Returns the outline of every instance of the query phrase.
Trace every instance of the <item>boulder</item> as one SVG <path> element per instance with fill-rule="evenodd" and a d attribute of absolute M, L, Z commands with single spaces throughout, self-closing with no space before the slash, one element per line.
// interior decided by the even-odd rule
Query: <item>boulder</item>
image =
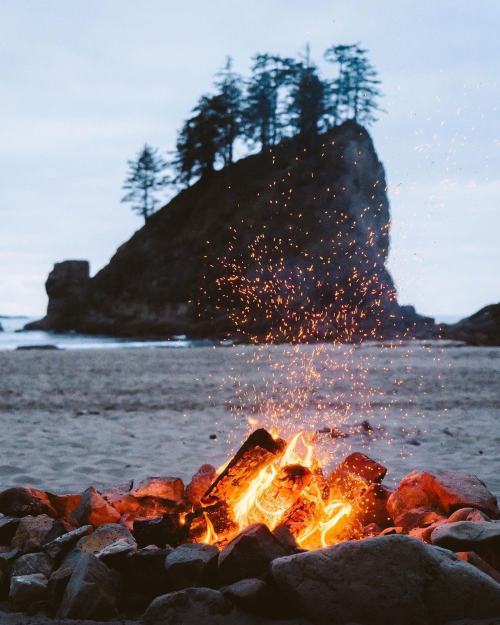
<path fill-rule="evenodd" d="M 17 529 L 19 522 L 19 518 L 0 515 L 0 545 L 9 545 Z"/>
<path fill-rule="evenodd" d="M 394 493 L 388 499 L 388 510 L 396 525 L 399 525 L 399 518 L 406 512 L 415 508 L 425 507 L 447 515 L 461 508 L 470 507 L 479 509 L 491 516 L 496 517 L 499 513 L 496 498 L 476 476 L 448 471 L 427 472 L 421 471 L 414 471 L 402 479 Z"/>
<path fill-rule="evenodd" d="M 99 526 L 93 533 L 82 537 L 78 542 L 77 547 L 83 552 L 90 553 L 100 558 L 103 552 L 118 541 L 122 541 L 133 548 L 137 546 L 134 538 L 127 528 L 119 524 L 110 523 Z"/>
<path fill-rule="evenodd" d="M 93 528 L 91 525 L 85 525 L 65 533 L 44 545 L 43 549 L 54 561 L 59 561 L 70 551 L 71 551 L 76 544 L 82 537 L 86 536 L 92 532 Z"/>
<path fill-rule="evenodd" d="M 500 569 L 500 522 L 483 522 L 459 521 L 454 523 L 447 523 L 435 528 L 432 532 L 431 537 L 431 542 L 435 545 L 454 551 L 474 551 L 493 566 Z"/>
<path fill-rule="evenodd" d="M 327 479 L 331 485 L 340 487 L 341 490 L 350 490 L 352 480 L 360 479 L 364 482 L 369 483 L 381 483 L 387 472 L 387 468 L 373 460 L 364 454 L 359 452 L 354 452 L 348 456 L 338 465 L 333 470 Z"/>
<path fill-rule="evenodd" d="M 9 600 L 13 608 L 17 610 L 35 610 L 40 604 L 46 600 L 47 596 L 47 578 L 42 574 L 30 574 L 32 575 L 12 576 L 10 584 Z"/>
<path fill-rule="evenodd" d="M 80 551 L 75 549 L 68 554 L 66 556 L 58 568 L 50 575 L 48 583 L 48 597 L 49 605 L 55 610 L 59 605 L 62 599 L 66 587 L 70 579 L 74 569 L 78 561 L 83 555 Z"/>
<path fill-rule="evenodd" d="M 82 553 L 76 563 L 64 593 L 58 612 L 59 618 L 88 619 L 103 620 L 111 617 L 116 614 L 120 588 L 120 580 L 118 574 L 110 569 L 90 553 Z"/>
<path fill-rule="evenodd" d="M 193 476 L 190 482 L 186 488 L 185 494 L 187 499 L 191 504 L 196 505 L 200 503 L 202 497 L 215 479 L 217 475 L 216 468 L 209 464 L 203 464 Z"/>
<path fill-rule="evenodd" d="M 17 517 L 21 517 L 29 515 L 34 516 L 44 514 L 55 517 L 57 516 L 57 512 L 53 507 L 46 493 L 43 491 L 33 488 L 14 487 L 6 490 L 0 493 L 0 513 L 8 516 Z"/>
<path fill-rule="evenodd" d="M 133 520 L 133 533 L 136 540 L 140 547 L 145 547 L 149 545 L 155 545 L 159 547 L 163 547 L 167 545 L 178 546 L 182 533 L 182 529 L 179 514 L 165 514 L 158 518 L 140 519 Z"/>
<path fill-rule="evenodd" d="M 405 532 L 409 531 L 416 528 L 424 528 L 430 526 L 430 525 L 439 521 L 445 521 L 447 518 L 440 513 L 426 507 L 419 507 L 412 509 L 406 511 L 398 517 L 398 522 Z"/>
<path fill-rule="evenodd" d="M 248 527 L 240 533 L 222 549 L 218 557 L 219 577 L 222 584 L 230 584 L 239 580 L 252 577 L 264 579 L 267 575 L 271 561 L 277 558 L 290 554 L 292 550 L 279 541 L 264 524 L 256 524 Z"/>
<path fill-rule="evenodd" d="M 93 487 L 89 487 L 82 495 L 80 505 L 72 512 L 72 517 L 79 526 L 89 524 L 95 527 L 105 524 L 118 522 L 120 519 L 120 513 L 104 499 L 100 493 Z"/>
<path fill-rule="evenodd" d="M 180 478 L 172 477 L 150 477 L 140 482 L 130 493 L 136 498 L 149 497 L 153 497 L 168 500 L 173 502 L 180 503 L 184 496 L 184 484 Z"/>
<path fill-rule="evenodd" d="M 457 558 L 450 552 L 430 546 L 404 535 L 394 535 L 342 543 L 332 547 L 277 559 L 271 564 L 273 579 L 290 602 L 294 602 L 300 612 L 315 623 L 338 625 L 350 622 L 357 622 L 369 625 L 403 624 L 408 625 L 440 625 L 450 620 L 467 617 L 484 618 L 500 614 L 500 585 L 483 573 Z"/>
<path fill-rule="evenodd" d="M 217 547 L 210 545 L 191 543 L 186 543 L 167 554 L 165 561 L 165 568 L 171 589 L 178 590 L 194 586 L 209 586 L 214 584 L 217 571 L 217 561 L 219 554 Z"/>
<path fill-rule="evenodd" d="M 361 492 L 356 502 L 356 520 L 363 525 L 374 523 L 383 528 L 391 525 L 391 519 L 387 511 L 387 502 L 390 495 L 391 491 L 384 486 L 378 483 L 373 483 Z"/>
<path fill-rule="evenodd" d="M 126 580 L 130 588 L 143 594 L 151 600 L 154 597 L 166 593 L 169 589 L 168 577 L 165 568 L 165 560 L 168 554 L 172 553 L 174 548 L 168 547 L 160 548 L 154 545 L 150 545 L 129 554 Z"/>
<path fill-rule="evenodd" d="M 462 552 L 456 552 L 455 555 L 462 560 L 469 563 L 479 569 L 479 570 L 493 578 L 496 582 L 500 584 L 500 571 L 494 568 L 484 560 L 480 556 L 474 552 L 470 551 L 466 551 Z"/>
<path fill-rule="evenodd" d="M 0 550 L 0 572 L 8 576 L 10 573 L 13 564 L 19 553 L 18 549 L 13 549 L 9 547 L 5 547 Z"/>
<path fill-rule="evenodd" d="M 238 581 L 228 586 L 221 588 L 221 592 L 235 605 L 243 611 L 273 617 L 282 615 L 286 612 L 283 600 L 278 590 L 262 580 L 255 578 L 251 578 Z"/>
<path fill-rule="evenodd" d="M 461 521 L 491 521 L 490 517 L 480 510 L 468 507 L 466 508 L 461 508 L 452 513 L 448 518 L 446 522 L 451 523 Z"/>
<path fill-rule="evenodd" d="M 47 496 L 56 513 L 57 518 L 62 518 L 66 520 L 70 520 L 74 511 L 80 506 L 82 497 L 81 493 L 70 493 L 61 495 L 47 492 Z"/>
<path fill-rule="evenodd" d="M 147 608 L 142 621 L 143 625 L 258 625 L 264 625 L 261 620 L 256 621 L 256 617 L 246 614 L 235 608 L 227 598 L 219 591 L 207 588 L 189 588 L 157 597 Z"/>
<path fill-rule="evenodd" d="M 30 553 L 21 556 L 13 563 L 11 573 L 12 576 L 26 576 L 34 574 L 42 574 L 48 578 L 53 570 L 54 564 L 50 557 L 44 553 Z"/>
<path fill-rule="evenodd" d="M 12 546 L 21 552 L 26 553 L 41 550 L 43 546 L 66 532 L 66 528 L 61 521 L 52 518 L 45 514 L 35 516 L 26 516 L 21 519 L 15 534 L 12 540 Z"/>

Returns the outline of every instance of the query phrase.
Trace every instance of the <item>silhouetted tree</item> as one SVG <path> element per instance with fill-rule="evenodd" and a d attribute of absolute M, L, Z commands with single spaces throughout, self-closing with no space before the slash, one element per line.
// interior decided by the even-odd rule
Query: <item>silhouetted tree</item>
<path fill-rule="evenodd" d="M 232 58 L 228 56 L 225 65 L 217 74 L 215 84 L 217 91 L 214 103 L 217 108 L 219 132 L 218 143 L 218 153 L 222 158 L 225 166 L 233 162 L 233 148 L 235 140 L 241 132 L 242 128 L 242 91 L 241 86 L 243 83 L 242 77 L 232 70 Z"/>
<path fill-rule="evenodd" d="M 128 202 L 132 204 L 132 209 L 143 216 L 146 223 L 149 218 L 154 212 L 159 201 L 156 197 L 156 193 L 165 187 L 167 183 L 167 179 L 162 173 L 168 164 L 158 155 L 158 150 L 146 144 L 138 155 L 136 159 L 128 161 L 129 171 L 126 179 L 122 188 L 129 191 L 121 200 L 123 202 Z"/>
<path fill-rule="evenodd" d="M 176 154 L 173 165 L 177 173 L 176 181 L 188 185 L 193 177 L 204 177 L 213 172 L 217 155 L 220 149 L 222 132 L 221 128 L 224 111 L 224 105 L 220 96 L 203 95 L 193 110 L 194 115 L 185 122 L 178 136 L 176 148 Z"/>
<path fill-rule="evenodd" d="M 377 99 L 382 95 L 378 87 L 380 83 L 375 69 L 368 59 L 366 50 L 362 48 L 357 44 L 332 46 L 325 53 L 325 59 L 332 63 L 336 63 L 338 67 L 338 76 L 329 84 L 329 101 L 327 110 L 333 125 L 350 118 L 363 123 L 371 123 L 376 120 L 375 111 L 380 110 Z"/>
<path fill-rule="evenodd" d="M 309 46 L 306 46 L 306 54 L 300 62 L 295 61 L 289 64 L 288 80 L 291 86 L 289 96 L 288 110 L 289 116 L 289 122 L 292 128 L 301 138 L 302 142 L 311 144 L 317 136 L 325 113 L 325 86 L 318 74 L 317 68 L 310 60 Z"/>
<path fill-rule="evenodd" d="M 259 141 L 263 150 L 276 143 L 279 138 L 281 126 L 278 107 L 280 91 L 285 85 L 289 70 L 289 61 L 279 56 L 266 54 L 258 54 L 252 58 L 251 76 L 247 84 L 244 112 L 246 137 L 251 141 Z"/>

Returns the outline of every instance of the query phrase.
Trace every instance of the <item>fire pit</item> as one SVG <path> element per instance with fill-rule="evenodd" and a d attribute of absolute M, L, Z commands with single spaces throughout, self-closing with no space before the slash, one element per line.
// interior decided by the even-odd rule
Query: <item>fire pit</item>
<path fill-rule="evenodd" d="M 45 610 L 59 617 L 105 619 L 119 613 L 137 615 L 146 610 L 144 620 L 151 625 L 172 624 L 213 622 L 258 624 L 301 615 L 313 623 L 342 623 L 354 620 L 371 625 L 386 622 L 435 624 L 463 616 L 480 617 L 500 613 L 500 532 L 498 502 L 477 477 L 450 472 L 413 472 L 403 479 L 393 493 L 382 484 L 387 469 L 361 452 L 354 452 L 327 473 L 317 456 L 314 436 L 301 431 L 286 442 L 275 432 L 259 429 L 252 432 L 231 459 L 219 469 L 203 464 L 186 487 L 178 477 L 153 477 L 136 484 L 126 484 L 99 491 L 92 487 L 81 494 L 60 495 L 31 488 L 12 488 L 0 494 L 0 589 L 9 599 L 12 609 L 30 611 Z M 452 591 L 456 599 L 444 606 L 438 594 Z M 415 610 L 424 610 L 421 620 L 403 620 Z M 436 550 L 434 544 L 451 551 Z"/>

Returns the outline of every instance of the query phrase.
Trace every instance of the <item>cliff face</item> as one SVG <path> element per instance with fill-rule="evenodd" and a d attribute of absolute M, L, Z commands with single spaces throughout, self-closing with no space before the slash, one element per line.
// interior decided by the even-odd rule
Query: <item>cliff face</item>
<path fill-rule="evenodd" d="M 418 316 L 411 307 L 398 307 L 393 282 L 385 267 L 389 245 L 389 212 L 384 171 L 367 131 L 353 123 L 346 123 L 323 136 L 317 148 L 304 151 L 293 141 L 284 142 L 270 153 L 248 157 L 181 192 L 117 250 L 109 264 L 91 279 L 78 260 L 57 264 L 46 283 L 49 303 L 46 317 L 30 327 L 119 335 L 163 337 L 174 334 L 217 337 L 235 333 L 234 318 L 239 317 L 248 301 L 226 291 L 236 267 L 239 278 L 255 286 L 272 280 L 271 267 L 280 266 L 281 283 L 276 290 L 286 288 L 291 295 L 285 298 L 288 308 L 269 313 L 268 301 L 255 307 L 257 312 L 246 316 L 246 333 L 262 337 L 293 309 L 296 322 L 300 322 L 299 311 L 326 311 L 314 331 L 319 339 L 336 335 L 346 314 L 357 318 L 355 335 L 392 336 L 410 327 L 414 332 L 424 332 L 431 322 Z"/>

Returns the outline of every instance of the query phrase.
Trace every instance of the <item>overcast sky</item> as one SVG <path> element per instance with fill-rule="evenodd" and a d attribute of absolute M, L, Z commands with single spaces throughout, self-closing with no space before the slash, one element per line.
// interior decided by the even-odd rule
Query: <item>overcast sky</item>
<path fill-rule="evenodd" d="M 390 266 L 403 303 L 413 303 L 423 313 L 441 316 L 470 314 L 483 305 L 500 301 L 500 130 L 499 126 L 500 4 L 497 0 L 251 0 L 143 0 L 0 0 L 0 76 L 2 88 L 0 111 L 0 314 L 42 314 L 47 303 L 43 283 L 54 262 L 71 258 L 90 259 L 93 274 L 107 262 L 119 244 L 127 240 L 142 223 L 120 200 L 127 161 L 146 141 L 166 151 L 174 145 L 176 131 L 200 94 L 210 89 L 213 75 L 230 53 L 238 70 L 246 73 L 251 55 L 262 50 L 294 56 L 309 41 L 316 61 L 330 44 L 360 42 L 367 47 L 383 81 L 385 114 L 372 129 L 376 149 L 386 168 L 393 221 Z"/>

